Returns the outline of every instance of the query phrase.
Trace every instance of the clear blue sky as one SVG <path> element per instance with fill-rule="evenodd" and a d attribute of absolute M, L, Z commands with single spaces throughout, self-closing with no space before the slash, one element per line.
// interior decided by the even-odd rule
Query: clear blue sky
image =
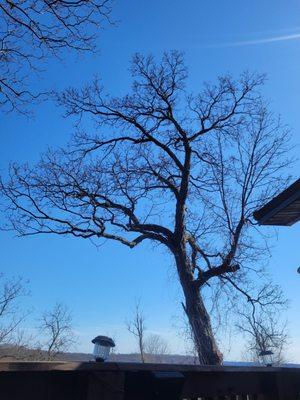
<path fill-rule="evenodd" d="M 229 72 L 235 75 L 245 70 L 268 73 L 268 81 L 264 89 L 265 96 L 270 100 L 271 108 L 282 115 L 284 121 L 292 127 L 294 144 L 300 143 L 300 2 L 295 0 L 283 0 L 242 2 L 237 0 L 218 1 L 180 0 L 132 0 L 126 1 L 116 0 L 113 15 L 118 24 L 103 31 L 99 43 L 101 49 L 100 54 L 79 59 L 67 55 L 62 63 L 51 59 L 46 66 L 47 71 L 38 81 L 37 86 L 62 89 L 69 85 L 77 86 L 89 81 L 95 73 L 100 75 L 107 89 L 113 94 L 126 93 L 130 83 L 128 68 L 131 55 L 136 51 L 160 55 L 164 50 L 177 49 L 184 51 L 190 75 L 189 85 L 196 91 L 204 80 L 214 80 L 217 75 Z M 78 350 L 88 351 L 92 348 L 89 342 L 94 335 L 104 333 L 112 334 L 117 338 L 119 352 L 134 350 L 135 345 L 124 329 L 124 320 L 130 313 L 135 299 L 141 296 L 149 330 L 161 332 L 168 340 L 174 352 L 184 352 L 183 342 L 175 333 L 181 311 L 180 300 L 181 293 L 169 257 L 145 245 L 133 251 L 112 242 L 97 250 L 90 242 L 83 240 L 50 236 L 17 239 L 10 233 L 0 232 L 1 246 L 1 270 L 8 275 L 21 275 L 30 280 L 31 297 L 24 305 L 33 304 L 36 310 L 27 326 L 34 326 L 39 309 L 50 307 L 57 301 L 65 302 L 72 309 L 80 339 Z M 5 170 L 10 160 L 34 162 L 47 147 L 63 144 L 73 131 L 72 122 L 61 117 L 62 112 L 49 102 L 37 107 L 35 118 L 30 120 L 14 115 L 1 116 L 0 125 L 1 138 L 0 157 L 0 170 Z M 269 263 L 276 281 L 280 282 L 291 304 L 288 314 L 292 341 L 290 356 L 291 360 L 300 362 L 300 275 L 296 275 L 296 269 L 300 264 L 299 241 L 300 235 L 300 223 L 290 228 L 279 228 L 277 240 L 273 240 L 272 258 Z M 240 358 L 240 344 L 227 358 Z M 299 176 L 300 168 L 297 162 L 294 172 L 295 177 Z"/>

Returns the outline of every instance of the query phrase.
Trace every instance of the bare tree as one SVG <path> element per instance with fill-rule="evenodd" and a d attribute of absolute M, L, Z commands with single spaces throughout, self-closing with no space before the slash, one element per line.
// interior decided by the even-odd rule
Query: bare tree
<path fill-rule="evenodd" d="M 282 173 L 291 160 L 287 157 L 289 132 L 268 109 L 258 89 L 264 83 L 264 76 L 243 74 L 236 80 L 229 76 L 220 77 L 215 85 L 206 83 L 200 94 L 189 93 L 185 86 L 187 71 L 181 53 L 166 53 L 158 64 L 153 58 L 137 55 L 133 58 L 132 69 L 134 80 L 131 93 L 121 98 L 113 98 L 105 94 L 97 80 L 80 90 L 69 88 L 58 99 L 60 104 L 66 107 L 66 116 L 77 116 L 81 122 L 80 130 L 75 135 L 68 149 L 48 152 L 35 167 L 11 165 L 9 181 L 0 183 L 8 222 L 4 229 L 14 229 L 20 236 L 44 234 L 72 235 L 79 238 L 116 241 L 132 249 L 146 241 L 163 246 L 173 258 L 184 295 L 183 307 L 190 323 L 199 358 L 200 364 L 219 364 L 222 359 L 216 343 L 208 307 L 212 294 L 218 293 L 224 308 L 229 297 L 238 296 L 239 301 L 261 302 L 256 290 L 256 274 L 261 283 L 263 279 L 261 259 L 265 255 L 264 237 L 260 241 L 252 214 L 254 210 L 266 202 L 287 184 Z M 84 121 L 90 117 L 95 121 L 96 131 L 91 134 L 84 131 Z"/>
<path fill-rule="evenodd" d="M 41 348 L 41 344 L 37 342 L 36 338 L 32 335 L 28 335 L 21 325 L 30 312 L 24 312 L 20 306 L 21 299 L 29 294 L 27 287 L 27 282 L 22 278 L 5 279 L 2 273 L 0 277 L 2 281 L 0 287 L 0 345 L 5 345 L 1 351 L 0 358 L 8 358 L 32 360 L 38 360 L 45 359 L 45 355 Z M 75 343 L 75 339 L 72 330 L 72 318 L 67 308 L 58 302 L 52 310 L 44 313 L 39 327 L 40 331 L 44 336 L 46 341 L 43 346 L 46 351 L 46 357 L 50 360 L 55 358 L 59 353 L 68 349 L 71 345 Z"/>
<path fill-rule="evenodd" d="M 0 274 L 0 343 L 1 349 L 0 354 L 0 358 L 4 359 L 31 360 L 39 360 L 43 358 L 41 350 L 37 346 L 35 337 L 27 332 L 22 326 L 22 324 L 26 319 L 30 313 L 30 311 L 24 309 L 21 304 L 23 298 L 29 295 L 27 284 L 29 283 L 20 277 L 8 279 L 5 278 L 4 274 Z"/>
<path fill-rule="evenodd" d="M 79 0 L 75 1 L 65 0 L 25 0 L 21 1 L 3 0 L 0 4 L 0 105 L 7 110 L 15 109 L 24 112 L 24 106 L 38 96 L 30 86 L 31 82 L 29 76 L 43 69 L 43 62 L 48 55 L 60 56 L 64 50 L 74 50 L 78 52 L 86 52 L 95 50 L 97 34 L 104 21 L 109 19 L 111 11 L 111 0 Z"/>
<path fill-rule="evenodd" d="M 20 301 L 23 297 L 28 295 L 28 291 L 26 287 L 27 283 L 21 278 L 5 279 L 3 274 L 0 274 L 0 279 L 1 283 L 0 288 L 0 344 L 15 344 L 19 334 L 18 334 L 21 322 L 22 323 L 27 316 L 27 312 L 22 311 L 20 307 Z"/>
<path fill-rule="evenodd" d="M 166 340 L 158 334 L 151 333 L 153 334 L 147 334 L 145 341 L 145 350 L 147 362 L 163 362 L 165 361 L 163 357 L 164 355 L 168 354 L 169 350 L 168 344 Z"/>
<path fill-rule="evenodd" d="M 144 364 L 146 362 L 145 349 L 145 332 L 146 328 L 145 323 L 145 318 L 141 309 L 140 301 L 137 301 L 135 305 L 134 312 L 132 318 L 132 320 L 126 322 L 127 328 L 129 332 L 133 334 L 136 338 L 138 342 L 138 346 L 141 358 L 141 360 Z"/>
<path fill-rule="evenodd" d="M 131 320 L 126 322 L 127 328 L 129 332 L 133 334 L 136 338 L 138 342 L 139 351 L 142 363 L 149 362 L 158 362 L 160 356 L 167 354 L 168 350 L 168 344 L 160 335 L 156 334 L 146 334 L 146 325 L 145 321 L 146 319 L 142 310 L 140 301 L 137 301 L 135 305 L 134 312 Z"/>
<path fill-rule="evenodd" d="M 147 335 L 145 346 L 146 352 L 147 354 L 156 355 L 163 355 L 168 353 L 168 344 L 166 340 L 162 338 L 159 334 L 153 334 L 153 333 Z"/>
<path fill-rule="evenodd" d="M 265 288 L 268 292 L 266 298 L 268 302 L 265 308 L 260 307 L 250 306 L 239 313 L 240 318 L 237 324 L 238 329 L 247 339 L 247 345 L 246 347 L 248 355 L 252 361 L 261 362 L 260 353 L 264 351 L 272 351 L 273 364 L 280 365 L 286 361 L 284 353 L 285 353 L 288 337 L 286 325 L 286 322 L 282 321 L 281 312 L 286 309 L 286 302 L 279 288 L 273 288 L 272 290 Z"/>
<path fill-rule="evenodd" d="M 45 349 L 47 356 L 47 360 L 52 360 L 56 358 L 59 354 L 68 350 L 76 341 L 76 339 L 73 330 L 73 322 L 72 317 L 67 307 L 61 303 L 57 303 L 52 310 L 45 312 L 40 320 L 39 329 L 41 333 L 45 338 L 45 340 L 41 347 L 41 348 Z"/>
<path fill-rule="evenodd" d="M 8 344 L 1 347 L 0 358 L 3 359 L 9 359 L 31 361 L 38 361 L 45 360 L 45 356 L 43 352 L 39 346 L 38 342 L 36 338 L 33 334 L 28 334 L 28 331 L 25 329 L 19 329 L 14 333 L 13 338 Z"/>

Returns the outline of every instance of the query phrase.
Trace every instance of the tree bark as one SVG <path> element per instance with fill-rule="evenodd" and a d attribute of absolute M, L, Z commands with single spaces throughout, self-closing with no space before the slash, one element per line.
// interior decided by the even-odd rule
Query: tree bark
<path fill-rule="evenodd" d="M 222 364 L 222 355 L 219 350 L 213 334 L 210 318 L 206 310 L 200 291 L 191 278 L 189 272 L 188 274 L 189 268 L 188 262 L 176 257 L 177 261 L 177 267 L 185 298 L 185 302 L 184 309 L 189 321 L 192 332 L 194 342 L 198 355 L 200 365 L 218 365 Z"/>

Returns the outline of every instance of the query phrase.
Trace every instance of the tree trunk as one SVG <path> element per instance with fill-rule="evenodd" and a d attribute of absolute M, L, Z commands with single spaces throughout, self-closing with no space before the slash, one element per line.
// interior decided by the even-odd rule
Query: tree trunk
<path fill-rule="evenodd" d="M 184 288 L 185 300 L 185 309 L 192 331 L 194 341 L 198 354 L 200 365 L 218 365 L 222 363 L 222 356 L 217 346 L 212 330 L 210 318 L 207 312 L 201 296 L 199 290 L 191 286 Z"/>
<path fill-rule="evenodd" d="M 181 262 L 178 263 L 178 258 L 177 261 L 177 266 L 181 283 L 185 298 L 185 303 L 184 308 L 187 315 L 193 336 L 194 343 L 198 354 L 199 362 L 202 365 L 220 365 L 222 362 L 222 355 L 217 346 L 212 330 L 210 318 L 207 312 L 199 290 L 195 285 L 188 272 L 189 271 L 189 267 Z"/>
<path fill-rule="evenodd" d="M 139 340 L 139 345 L 141 358 L 141 362 L 144 363 L 145 363 L 144 345 L 143 339 L 140 335 Z"/>

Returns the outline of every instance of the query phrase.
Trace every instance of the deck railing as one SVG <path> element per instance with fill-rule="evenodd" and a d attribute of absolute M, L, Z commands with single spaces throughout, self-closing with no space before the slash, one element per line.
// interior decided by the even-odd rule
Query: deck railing
<path fill-rule="evenodd" d="M 33 363 L 0 363 L 0 400 L 7 400 L 170 400 L 296 400 L 300 400 L 300 369 L 294 368 L 252 367 L 203 367 L 187 365 L 148 364 L 126 363 L 97 363 L 93 362 L 77 363 L 49 363 L 39 362 Z"/>

